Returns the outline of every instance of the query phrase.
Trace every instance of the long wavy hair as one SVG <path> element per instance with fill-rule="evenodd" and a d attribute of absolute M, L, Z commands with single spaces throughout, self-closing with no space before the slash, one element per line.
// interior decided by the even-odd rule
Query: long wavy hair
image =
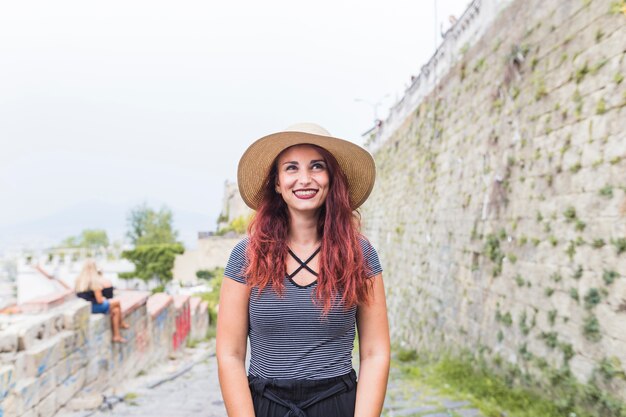
<path fill-rule="evenodd" d="M 359 214 L 350 207 L 347 179 L 333 155 L 325 149 L 314 145 L 307 145 L 314 147 L 323 157 L 326 162 L 329 175 L 329 190 L 325 202 L 320 209 L 317 228 L 321 241 L 321 246 L 317 286 L 314 301 L 322 307 L 323 316 L 327 315 L 337 300 L 347 309 L 367 302 L 371 287 L 371 281 L 367 279 L 368 271 L 359 240 L 364 239 L 359 231 Z M 287 206 L 281 195 L 275 192 L 278 174 L 277 162 L 281 156 L 278 154 L 265 181 L 262 199 L 248 228 L 249 240 L 246 252 L 248 263 L 244 273 L 250 286 L 258 288 L 260 294 L 268 285 L 279 295 L 283 295 L 288 251 L 287 239 L 290 225 L 290 219 Z"/>
<path fill-rule="evenodd" d="M 102 283 L 102 279 L 100 275 L 95 261 L 91 259 L 87 259 L 84 264 L 82 269 L 75 281 L 75 288 L 76 292 L 80 292 L 97 290 L 101 290 L 103 287 Z"/>

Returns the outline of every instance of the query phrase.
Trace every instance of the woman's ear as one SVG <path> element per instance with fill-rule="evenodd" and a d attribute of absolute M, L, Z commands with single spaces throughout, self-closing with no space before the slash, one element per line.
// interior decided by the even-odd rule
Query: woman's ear
<path fill-rule="evenodd" d="M 278 182 L 276 182 L 275 187 L 275 191 L 277 194 L 281 194 L 280 191 L 280 186 Z"/>

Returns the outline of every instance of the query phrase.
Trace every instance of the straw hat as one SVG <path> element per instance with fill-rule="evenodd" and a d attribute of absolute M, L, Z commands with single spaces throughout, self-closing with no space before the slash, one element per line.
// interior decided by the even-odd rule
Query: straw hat
<path fill-rule="evenodd" d="M 300 123 L 291 126 L 283 131 L 265 136 L 251 144 L 240 159 L 238 167 L 238 185 L 240 193 L 245 203 L 251 208 L 256 210 L 262 198 L 264 183 L 277 156 L 288 147 L 300 144 L 312 144 L 324 148 L 334 156 L 347 178 L 351 207 L 355 209 L 362 205 L 371 193 L 375 180 L 375 163 L 369 152 L 361 147 L 348 141 L 332 137 L 329 132 L 320 126 L 312 123 Z"/>

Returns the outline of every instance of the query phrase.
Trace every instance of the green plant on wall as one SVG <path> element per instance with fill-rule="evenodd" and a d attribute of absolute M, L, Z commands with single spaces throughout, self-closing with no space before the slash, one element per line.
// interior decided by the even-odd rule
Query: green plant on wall
<path fill-rule="evenodd" d="M 539 336 L 549 348 L 553 349 L 557 347 L 558 345 L 558 334 L 555 332 L 542 332 Z"/>
<path fill-rule="evenodd" d="M 626 252 L 626 238 L 620 238 L 616 239 L 612 239 L 611 242 L 615 247 L 616 249 L 617 255 L 621 255 L 622 253 Z"/>
<path fill-rule="evenodd" d="M 589 65 L 586 61 L 582 66 L 577 69 L 576 70 L 574 74 L 574 79 L 578 85 L 581 82 L 590 71 Z"/>
<path fill-rule="evenodd" d="M 607 285 L 611 285 L 619 275 L 616 271 L 611 270 L 607 270 L 605 269 L 602 276 L 603 280 Z"/>
<path fill-rule="evenodd" d="M 505 256 L 501 250 L 500 245 L 500 241 L 495 234 L 489 234 L 486 238 L 484 249 L 484 255 L 493 262 L 495 263 L 493 271 L 493 276 L 497 276 L 500 274 L 503 260 Z"/>
<path fill-rule="evenodd" d="M 605 186 L 599 190 L 599 195 L 600 195 L 607 198 L 612 198 L 613 196 L 613 188 L 611 185 L 607 185 Z"/>
<path fill-rule="evenodd" d="M 553 326 L 554 326 L 557 315 L 557 310 L 553 309 L 548 312 L 548 321 L 552 327 Z"/>
<path fill-rule="evenodd" d="M 587 292 L 584 297 L 585 306 L 587 309 L 591 309 L 601 302 L 602 297 L 600 292 L 598 289 L 594 288 L 590 288 Z"/>
<path fill-rule="evenodd" d="M 615 378 L 618 378 L 622 380 L 626 380 L 626 374 L 623 369 L 621 362 L 618 357 L 609 357 L 611 358 L 604 357 L 600 362 L 598 366 L 597 370 L 602 377 L 605 381 L 609 381 Z"/>
<path fill-rule="evenodd" d="M 531 329 L 531 327 L 527 322 L 527 315 L 526 311 L 523 311 L 519 319 L 518 326 L 520 330 L 524 335 L 528 335 Z"/>
<path fill-rule="evenodd" d="M 567 363 L 574 357 L 575 353 L 572 344 L 568 343 L 560 342 L 559 347 L 563 354 L 563 359 L 565 363 Z"/>
<path fill-rule="evenodd" d="M 583 269 L 581 265 L 578 265 L 578 266 L 574 271 L 571 277 L 577 280 L 581 279 L 583 274 Z"/>
<path fill-rule="evenodd" d="M 565 251 L 565 252 L 571 261 L 572 260 L 576 252 L 576 242 L 572 240 L 572 241 L 569 242 L 568 246 Z"/>
<path fill-rule="evenodd" d="M 585 338 L 590 341 L 595 342 L 599 342 L 602 338 L 600 326 L 598 319 L 594 315 L 590 314 L 585 317 L 583 323 L 583 327 L 582 331 Z"/>
<path fill-rule="evenodd" d="M 599 249 L 606 245 L 604 239 L 598 238 L 600 239 L 594 239 L 591 244 L 592 247 L 596 249 Z"/>

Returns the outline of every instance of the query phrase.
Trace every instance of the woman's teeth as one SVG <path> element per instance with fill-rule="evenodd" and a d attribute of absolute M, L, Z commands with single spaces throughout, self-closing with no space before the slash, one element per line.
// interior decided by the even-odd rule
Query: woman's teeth
<path fill-rule="evenodd" d="M 294 194 L 298 197 L 309 197 L 315 195 L 317 191 L 315 190 L 298 190 L 300 191 L 295 191 Z"/>

